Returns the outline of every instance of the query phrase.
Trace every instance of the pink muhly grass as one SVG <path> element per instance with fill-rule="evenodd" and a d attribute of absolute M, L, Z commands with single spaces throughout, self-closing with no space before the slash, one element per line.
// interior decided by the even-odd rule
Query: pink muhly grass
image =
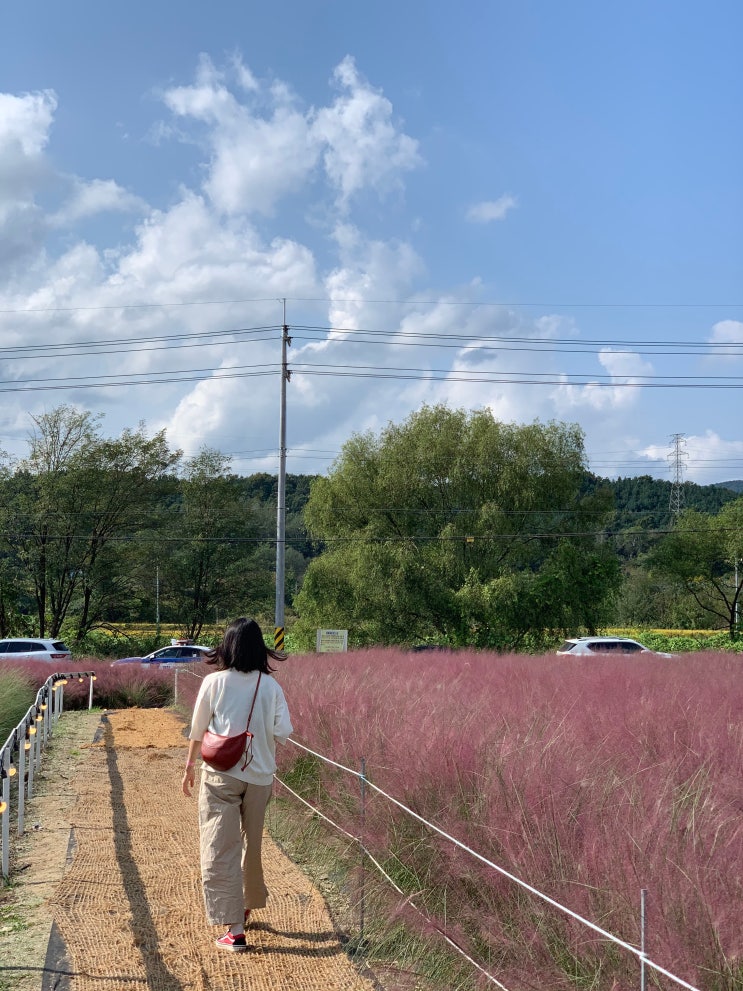
<path fill-rule="evenodd" d="M 118 665 L 105 661 L 98 661 L 92 658 L 77 659 L 67 670 L 71 672 L 94 671 L 96 678 L 93 684 L 93 704 L 104 708 L 115 709 L 133 707 L 158 707 L 173 704 L 174 671 L 168 667 L 143 666 L 138 663 Z M 64 688 L 64 708 L 86 708 L 88 704 L 90 681 L 85 677 L 82 682 L 72 678 Z M 187 680 L 182 676 L 181 681 Z"/>
<path fill-rule="evenodd" d="M 740 987 L 743 838 L 740 787 L 743 764 L 743 683 L 735 656 L 705 652 L 675 659 L 499 656 L 469 652 L 433 654 L 370 650 L 346 654 L 293 657 L 276 673 L 286 690 L 297 740 L 356 771 L 365 757 L 369 779 L 422 816 L 503 868 L 625 941 L 638 946 L 640 888 L 648 889 L 648 949 L 649 957 L 692 983 L 729 989 Z M 419 898 L 440 921 L 444 902 L 475 948 L 534 971 L 601 973 L 601 981 L 635 982 L 637 963 L 626 951 L 612 952 L 601 938 L 441 838 L 372 791 L 367 800 L 365 842 L 405 890 L 426 888 Z M 343 825 L 358 836 L 358 781 L 334 769 L 322 771 L 324 810 L 343 817 Z M 281 756 L 287 769 L 301 752 L 289 745 Z"/>

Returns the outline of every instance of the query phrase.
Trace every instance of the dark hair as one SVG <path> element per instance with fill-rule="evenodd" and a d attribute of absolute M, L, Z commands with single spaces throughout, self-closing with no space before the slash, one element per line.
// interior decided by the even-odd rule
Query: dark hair
<path fill-rule="evenodd" d="M 272 673 L 276 669 L 271 667 L 268 660 L 269 656 L 276 660 L 284 660 L 286 655 L 269 648 L 265 644 L 260 626 L 254 619 L 242 617 L 230 623 L 225 632 L 222 642 L 205 657 L 206 663 L 215 665 L 218 670 L 234 669 L 242 672 L 259 671 L 266 674 Z"/>

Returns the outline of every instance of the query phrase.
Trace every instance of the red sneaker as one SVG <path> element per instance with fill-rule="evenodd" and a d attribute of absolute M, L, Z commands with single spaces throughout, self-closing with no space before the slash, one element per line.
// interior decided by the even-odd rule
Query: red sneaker
<path fill-rule="evenodd" d="M 234 935 L 229 929 L 223 936 L 215 940 L 215 945 L 220 948 L 235 952 L 245 951 L 247 948 L 245 934 Z"/>

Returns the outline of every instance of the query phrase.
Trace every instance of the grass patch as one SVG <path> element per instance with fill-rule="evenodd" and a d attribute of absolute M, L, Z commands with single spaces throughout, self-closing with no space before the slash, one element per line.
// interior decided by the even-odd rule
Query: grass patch
<path fill-rule="evenodd" d="M 10 734 L 24 717 L 29 707 L 33 704 L 36 690 L 31 679 L 19 671 L 14 669 L 0 671 L 0 746 L 5 743 Z"/>
<path fill-rule="evenodd" d="M 8 934 L 22 931 L 25 927 L 25 921 L 13 905 L 0 905 L 0 933 Z"/>
<path fill-rule="evenodd" d="M 361 879 L 361 850 L 357 844 L 336 832 L 319 817 L 306 810 L 299 809 L 294 799 L 281 797 L 281 787 L 270 805 L 266 825 L 272 837 L 295 863 L 300 866 L 324 896 L 346 951 L 355 962 L 364 964 L 374 972 L 387 991 L 476 991 L 479 987 L 474 970 L 455 953 L 436 932 L 422 933 L 409 925 L 405 916 L 412 911 L 373 867 L 367 863 L 363 887 L 364 929 L 360 927 L 362 908 Z M 311 773 L 313 797 L 317 797 L 317 775 Z M 308 780 L 300 771 L 299 778 L 307 786 Z M 304 771 L 308 763 L 300 758 Z"/>

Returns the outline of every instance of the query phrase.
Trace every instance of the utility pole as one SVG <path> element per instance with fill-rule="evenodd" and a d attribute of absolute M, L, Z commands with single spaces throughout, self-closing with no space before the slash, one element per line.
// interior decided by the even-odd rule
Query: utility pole
<path fill-rule="evenodd" d="M 156 643 L 159 644 L 160 636 L 160 587 L 159 564 L 156 567 Z"/>
<path fill-rule="evenodd" d="M 674 522 L 678 520 L 684 504 L 684 497 L 682 485 L 686 459 L 688 455 L 684 449 L 685 441 L 684 434 L 676 433 L 671 436 L 672 450 L 668 458 L 670 463 L 672 478 L 672 486 L 670 495 L 669 506 Z"/>
<path fill-rule="evenodd" d="M 277 496 L 276 580 L 275 595 L 275 618 L 274 645 L 276 650 L 283 650 L 284 644 L 285 559 L 286 537 L 285 529 L 286 475 L 286 385 L 290 378 L 290 372 L 287 367 L 287 349 L 291 342 L 286 321 L 286 299 L 283 299 L 282 349 L 279 428 L 279 466 Z"/>

